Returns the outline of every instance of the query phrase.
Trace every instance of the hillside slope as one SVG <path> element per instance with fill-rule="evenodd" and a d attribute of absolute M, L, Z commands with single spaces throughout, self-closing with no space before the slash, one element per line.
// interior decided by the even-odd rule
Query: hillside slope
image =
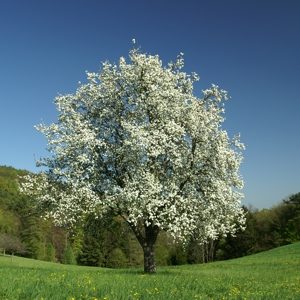
<path fill-rule="evenodd" d="M 130 269 L 116 270 L 100 268 L 69 266 L 50 263 L 15 257 L 0 257 L 0 299 L 145 299 L 300 299 L 300 242 L 250 256 L 226 261 L 200 265 L 190 265 L 160 268 L 156 275 L 144 275 L 139 269 Z"/>
<path fill-rule="evenodd" d="M 14 168 L 5 166 L 0 166 L 0 207 L 5 208 L 10 208 L 16 204 L 17 200 L 16 198 L 20 198 L 17 182 L 18 177 L 24 175 L 29 172 L 22 170 L 18 170 Z"/>

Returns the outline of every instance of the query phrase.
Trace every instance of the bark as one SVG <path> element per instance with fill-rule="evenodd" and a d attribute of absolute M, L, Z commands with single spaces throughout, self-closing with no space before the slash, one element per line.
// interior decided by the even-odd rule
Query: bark
<path fill-rule="evenodd" d="M 150 243 L 145 243 L 144 247 L 143 245 L 144 259 L 144 272 L 147 273 L 155 273 L 156 271 L 155 255 L 154 248 L 154 244 Z"/>
<path fill-rule="evenodd" d="M 145 226 L 145 235 L 144 237 L 142 246 L 144 254 L 144 272 L 147 273 L 154 273 L 156 272 L 155 253 L 155 244 L 159 232 L 159 228 L 156 226 L 149 225 L 151 226 Z"/>
<path fill-rule="evenodd" d="M 131 228 L 135 234 L 137 239 L 139 242 L 143 250 L 144 258 L 144 272 L 147 273 L 155 273 L 156 271 L 155 254 L 155 245 L 159 232 L 159 227 L 155 225 L 152 225 L 146 226 L 146 224 L 142 225 L 141 222 L 139 225 L 135 226 L 130 223 L 128 223 Z"/>

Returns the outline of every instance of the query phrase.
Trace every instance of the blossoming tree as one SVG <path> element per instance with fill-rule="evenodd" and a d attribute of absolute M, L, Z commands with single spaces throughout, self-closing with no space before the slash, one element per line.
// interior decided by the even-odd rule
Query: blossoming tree
<path fill-rule="evenodd" d="M 203 241 L 236 231 L 235 224 L 243 224 L 244 218 L 240 205 L 242 181 L 238 171 L 242 158 L 241 152 L 243 148 L 238 136 L 230 139 L 222 127 L 224 110 L 223 104 L 227 97 L 226 92 L 213 85 L 204 91 L 200 99 L 193 94 L 193 86 L 198 77 L 195 73 L 189 74 L 182 71 L 184 64 L 183 55 L 179 54 L 176 61 L 164 66 L 159 57 L 142 53 L 137 49 L 130 50 L 128 62 L 122 56 L 117 64 L 103 63 L 100 73 L 87 73 L 87 84 L 80 84 L 75 94 L 57 96 L 55 101 L 58 112 L 58 122 L 49 126 L 43 125 L 36 126 L 47 138 L 51 155 L 41 160 L 39 164 L 45 167 L 41 174 L 28 176 L 22 187 L 25 193 L 35 196 L 38 202 L 45 208 L 47 216 L 52 217 L 57 223 L 71 225 L 91 213 L 98 217 L 105 211 L 110 210 L 123 217 L 134 233 L 144 252 L 144 271 L 150 273 L 156 270 L 154 251 L 154 246 L 160 230 L 168 231 L 175 239 L 185 240 L 194 233 Z"/>

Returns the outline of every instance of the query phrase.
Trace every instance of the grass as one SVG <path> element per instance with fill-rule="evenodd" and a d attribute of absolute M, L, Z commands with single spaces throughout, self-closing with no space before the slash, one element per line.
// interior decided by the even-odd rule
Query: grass
<path fill-rule="evenodd" d="M 0 257 L 0 299 L 18 299 L 22 300 L 45 299 L 57 300 L 64 299 L 68 300 L 75 299 L 107 300 L 116 299 L 161 299 L 165 300 L 192 299 L 300 299 L 300 243 L 293 244 L 243 258 L 201 265 L 189 265 L 174 267 L 160 267 L 156 275 L 144 275 L 140 269 L 121 269 L 117 270 L 89 267 L 69 266 L 15 257 Z"/>

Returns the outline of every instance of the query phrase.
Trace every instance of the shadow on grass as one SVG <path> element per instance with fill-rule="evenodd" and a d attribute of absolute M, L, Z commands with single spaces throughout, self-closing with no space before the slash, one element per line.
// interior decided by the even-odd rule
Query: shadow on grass
<path fill-rule="evenodd" d="M 139 276 L 156 277 L 170 275 L 174 276 L 176 274 L 182 273 L 182 270 L 176 268 L 175 266 L 173 267 L 167 266 L 169 267 L 158 267 L 156 273 L 145 273 L 142 268 L 135 268 L 117 269 L 113 269 L 115 274 L 125 275 L 125 274 L 130 276 L 130 275 L 134 276 L 139 275 Z"/>

